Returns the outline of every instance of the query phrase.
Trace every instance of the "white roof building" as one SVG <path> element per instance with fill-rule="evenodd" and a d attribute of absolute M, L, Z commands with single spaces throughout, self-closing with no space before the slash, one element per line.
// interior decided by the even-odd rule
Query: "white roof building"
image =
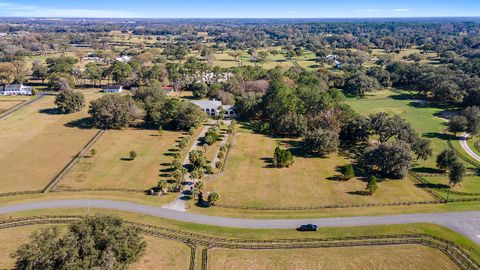
<path fill-rule="evenodd" d="M 3 86 L 0 86 L 0 95 L 32 95 L 34 90 L 33 87 L 29 86 L 25 86 L 22 84 L 7 84 Z"/>
<path fill-rule="evenodd" d="M 221 107 L 224 111 L 226 116 L 235 116 L 236 114 L 234 110 L 232 105 L 222 105 L 222 102 L 217 100 L 191 100 L 192 103 L 198 106 L 209 115 L 212 116 L 217 116 L 219 112 Z"/>
<path fill-rule="evenodd" d="M 132 57 L 130 56 L 125 55 L 117 58 L 115 59 L 118 61 L 123 62 L 125 63 L 130 62 Z"/>
<path fill-rule="evenodd" d="M 123 86 L 119 85 L 111 85 L 109 86 L 104 86 L 102 87 L 102 91 L 106 93 L 119 93 L 123 91 Z"/>

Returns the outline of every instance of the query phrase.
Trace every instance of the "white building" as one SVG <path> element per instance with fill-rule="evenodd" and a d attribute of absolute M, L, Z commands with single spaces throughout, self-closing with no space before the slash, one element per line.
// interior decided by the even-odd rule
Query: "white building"
<path fill-rule="evenodd" d="M 102 91 L 106 93 L 119 93 L 123 91 L 123 86 L 119 85 L 111 85 L 109 86 L 104 86 L 102 87 Z"/>
<path fill-rule="evenodd" d="M 132 57 L 130 56 L 125 55 L 117 58 L 116 59 L 116 60 L 122 62 L 126 63 L 131 61 Z"/>
<path fill-rule="evenodd" d="M 215 116 L 217 115 L 222 108 L 225 113 L 225 117 L 232 117 L 236 115 L 232 105 L 222 105 L 222 102 L 217 100 L 192 100 L 191 102 L 196 105 L 198 106 L 210 116 Z"/>
<path fill-rule="evenodd" d="M 201 76 L 199 80 L 197 80 L 198 83 L 203 82 L 208 83 L 206 84 L 217 83 L 224 83 L 231 79 L 234 75 L 233 73 L 228 72 L 226 73 L 222 73 L 218 74 L 212 73 L 205 73 L 201 74 Z"/>
<path fill-rule="evenodd" d="M 25 86 L 22 84 L 6 84 L 8 85 L 0 86 L 0 95 L 32 95 L 33 93 L 33 87 L 29 86 Z"/>

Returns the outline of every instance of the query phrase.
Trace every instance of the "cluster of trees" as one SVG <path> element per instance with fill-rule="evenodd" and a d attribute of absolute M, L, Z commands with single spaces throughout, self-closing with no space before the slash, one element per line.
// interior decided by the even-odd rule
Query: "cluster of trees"
<path fill-rule="evenodd" d="M 132 226 L 127 224 L 118 217 L 108 216 L 92 216 L 90 217 L 85 217 L 80 221 L 73 223 L 65 229 L 57 227 L 42 229 L 32 234 L 28 243 L 21 245 L 14 254 L 17 269 L 43 269 L 47 270 L 88 269 L 124 269 L 136 261 L 145 253 L 146 243 L 143 239 L 139 230 Z"/>
<path fill-rule="evenodd" d="M 99 99 L 91 102 L 89 112 L 94 123 L 98 128 L 107 129 L 117 129 L 128 126 L 132 121 L 137 120 L 144 119 L 147 124 L 158 130 L 165 128 L 187 131 L 200 125 L 207 117 L 205 113 L 197 106 L 190 102 L 174 98 L 167 98 L 167 97 L 159 82 L 155 81 L 146 87 L 142 87 L 131 96 L 124 96 L 116 94 L 112 95 L 106 95 Z"/>
<path fill-rule="evenodd" d="M 436 163 L 438 168 L 445 171 L 449 171 L 449 182 L 452 187 L 463 181 L 464 177 L 466 173 L 466 169 L 463 163 L 459 161 L 456 155 L 454 150 L 448 149 L 443 151 L 437 156 Z"/>
<path fill-rule="evenodd" d="M 413 154 L 419 159 L 427 160 L 433 153 L 428 140 L 420 137 L 406 121 L 398 116 L 391 116 L 385 113 L 377 113 L 368 117 L 356 116 L 347 121 L 340 132 L 340 139 L 353 150 L 360 150 L 360 155 L 359 163 L 366 167 L 372 172 L 376 173 L 384 177 L 399 178 L 403 178 L 410 168 Z M 378 142 L 374 146 L 362 147 L 368 145 L 371 136 L 378 138 Z"/>
<path fill-rule="evenodd" d="M 461 111 L 461 113 L 452 117 L 449 122 L 449 131 L 455 133 L 462 132 L 466 132 L 472 136 L 480 134 L 480 106 L 472 106 L 468 107 Z"/>
<path fill-rule="evenodd" d="M 190 102 L 174 98 L 167 98 L 161 84 L 157 81 L 155 81 L 144 87 L 140 87 L 134 94 L 133 98 L 140 103 L 141 107 L 145 110 L 146 115 L 145 120 L 155 128 L 161 127 L 188 131 L 190 128 L 199 126 L 207 117 L 205 113 L 197 106 Z"/>

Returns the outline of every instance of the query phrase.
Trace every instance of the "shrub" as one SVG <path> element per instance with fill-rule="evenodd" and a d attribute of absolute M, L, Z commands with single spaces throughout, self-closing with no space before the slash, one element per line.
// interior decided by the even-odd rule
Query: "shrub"
<path fill-rule="evenodd" d="M 208 200 L 209 205 L 213 206 L 213 205 L 217 204 L 220 200 L 220 195 L 216 192 L 211 192 L 209 195 L 207 200 Z"/>
<path fill-rule="evenodd" d="M 366 190 L 369 195 L 373 195 L 376 191 L 378 189 L 377 178 L 374 176 L 370 176 L 366 189 Z"/>
<path fill-rule="evenodd" d="M 134 150 L 130 151 L 129 156 L 130 156 L 130 160 L 136 160 L 134 159 L 138 156 L 137 155 L 136 151 L 132 151 Z"/>
<path fill-rule="evenodd" d="M 294 160 L 293 161 L 293 157 L 290 151 L 283 149 L 278 146 L 277 146 L 274 153 L 274 166 L 280 168 L 288 167 L 293 164 Z"/>

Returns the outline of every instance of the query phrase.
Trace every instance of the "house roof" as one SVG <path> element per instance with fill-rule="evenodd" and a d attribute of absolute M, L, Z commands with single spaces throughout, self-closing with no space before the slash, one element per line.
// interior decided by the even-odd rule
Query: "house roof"
<path fill-rule="evenodd" d="M 222 105 L 221 101 L 215 100 L 192 100 L 191 102 L 195 104 L 205 110 L 206 109 L 216 109 Z"/>
<path fill-rule="evenodd" d="M 109 85 L 105 86 L 102 86 L 102 89 L 119 89 L 123 87 L 122 85 Z"/>

